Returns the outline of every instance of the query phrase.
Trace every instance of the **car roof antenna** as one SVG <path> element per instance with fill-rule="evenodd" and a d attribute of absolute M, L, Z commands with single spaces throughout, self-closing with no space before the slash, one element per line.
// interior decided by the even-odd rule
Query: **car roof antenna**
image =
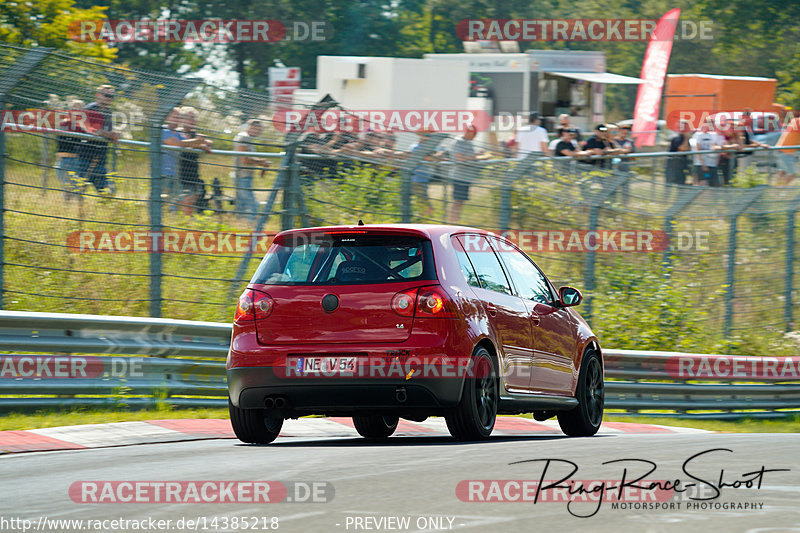
<path fill-rule="evenodd" d="M 364 226 L 363 220 L 359 219 L 358 224 L 358 226 Z"/>

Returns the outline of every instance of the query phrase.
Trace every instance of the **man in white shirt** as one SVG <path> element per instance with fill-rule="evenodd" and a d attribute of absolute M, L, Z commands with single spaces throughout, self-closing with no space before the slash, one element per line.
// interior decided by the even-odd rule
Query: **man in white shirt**
<path fill-rule="evenodd" d="M 707 154 L 697 154 L 693 155 L 694 163 L 695 185 L 708 185 L 716 187 L 720 185 L 718 172 L 719 154 L 715 153 L 709 153 Z M 716 131 L 711 130 L 709 124 L 705 123 L 701 125 L 700 130 L 693 134 L 689 141 L 691 151 L 719 150 L 724 142 L 724 137 Z"/>
<path fill-rule="evenodd" d="M 529 116 L 529 124 L 519 129 L 516 134 L 517 148 L 517 157 L 521 159 L 525 157 L 532 152 L 540 152 L 546 156 L 548 153 L 548 146 L 549 140 L 547 130 L 540 126 L 540 118 L 537 112 L 532 112 Z"/>

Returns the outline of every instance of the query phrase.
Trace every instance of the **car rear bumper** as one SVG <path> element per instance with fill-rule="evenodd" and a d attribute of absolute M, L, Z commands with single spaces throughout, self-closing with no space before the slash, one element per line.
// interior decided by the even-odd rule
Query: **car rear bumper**
<path fill-rule="evenodd" d="M 246 409 L 262 408 L 280 398 L 285 417 L 311 414 L 344 415 L 369 412 L 406 414 L 419 413 L 427 416 L 440 413 L 457 405 L 460 399 L 463 377 L 448 377 L 409 379 L 402 377 L 367 378 L 359 377 L 320 377 L 284 376 L 284 367 L 240 367 L 227 370 L 228 386 L 232 403 L 238 407 Z"/>

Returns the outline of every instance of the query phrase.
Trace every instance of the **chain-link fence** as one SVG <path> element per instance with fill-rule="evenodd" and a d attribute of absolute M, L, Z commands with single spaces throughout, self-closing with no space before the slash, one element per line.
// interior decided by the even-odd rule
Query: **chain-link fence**
<path fill-rule="evenodd" d="M 314 225 L 370 223 L 453 223 L 501 231 L 527 251 L 557 284 L 580 286 L 586 298 L 581 311 L 597 331 L 620 336 L 635 323 L 638 347 L 647 348 L 666 331 L 684 332 L 669 348 L 690 348 L 692 335 L 725 335 L 771 328 L 779 333 L 792 328 L 796 311 L 796 212 L 800 204 L 800 188 L 770 186 L 703 187 L 667 184 L 662 176 L 666 158 L 653 153 L 615 159 L 548 158 L 536 153 L 509 155 L 482 133 L 476 140 L 440 134 L 391 133 L 376 126 L 360 135 L 336 133 L 286 133 L 274 119 L 278 104 L 263 94 L 219 89 L 204 83 L 94 63 L 46 50 L 0 46 L 0 103 L 7 114 L 0 133 L 1 275 L 3 308 L 229 321 L 236 298 L 265 251 L 269 233 L 286 228 Z M 734 184 L 773 179 L 772 152 L 740 174 Z M 84 127 L 75 127 L 68 109 L 84 110 L 91 103 Z M 108 117 L 121 140 L 99 137 Z M 37 109 L 39 124 L 19 114 Z M 323 100 L 311 113 L 335 105 Z"/>

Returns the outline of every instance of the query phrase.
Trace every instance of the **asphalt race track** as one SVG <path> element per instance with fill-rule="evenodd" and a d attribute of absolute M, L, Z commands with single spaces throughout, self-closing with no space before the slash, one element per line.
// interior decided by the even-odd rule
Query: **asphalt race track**
<path fill-rule="evenodd" d="M 800 438 L 797 434 L 740 434 L 698 433 L 604 434 L 590 438 L 568 438 L 554 433 L 504 434 L 482 443 L 458 443 L 435 431 L 431 436 L 397 436 L 377 445 L 355 437 L 286 436 L 267 446 L 244 445 L 229 438 L 77 450 L 11 454 L 0 457 L 3 498 L 0 520 L 1 531 L 23 531 L 21 523 L 2 523 L 2 519 L 28 519 L 30 531 L 77 531 L 77 527 L 55 529 L 53 519 L 81 519 L 84 531 L 93 519 L 98 531 L 254 531 L 277 529 L 290 532 L 367 531 L 568 531 L 669 532 L 676 531 L 773 533 L 800 530 L 800 470 L 797 466 Z M 578 481 L 598 480 L 593 486 L 606 488 L 603 502 L 596 495 L 577 494 L 584 499 L 567 505 L 569 488 L 582 486 Z M 638 490 L 631 481 L 653 469 L 644 479 L 660 483 Z M 179 491 L 169 493 L 165 483 L 152 482 L 183 482 Z M 677 494 L 668 490 L 677 479 L 685 492 Z M 473 501 L 479 499 L 507 498 L 526 501 Z M 545 489 L 544 485 L 563 479 L 561 487 Z M 534 504 L 539 478 L 546 479 Z M 627 488 L 618 488 L 624 474 Z M 123 523 L 116 519 L 152 522 Z"/>

